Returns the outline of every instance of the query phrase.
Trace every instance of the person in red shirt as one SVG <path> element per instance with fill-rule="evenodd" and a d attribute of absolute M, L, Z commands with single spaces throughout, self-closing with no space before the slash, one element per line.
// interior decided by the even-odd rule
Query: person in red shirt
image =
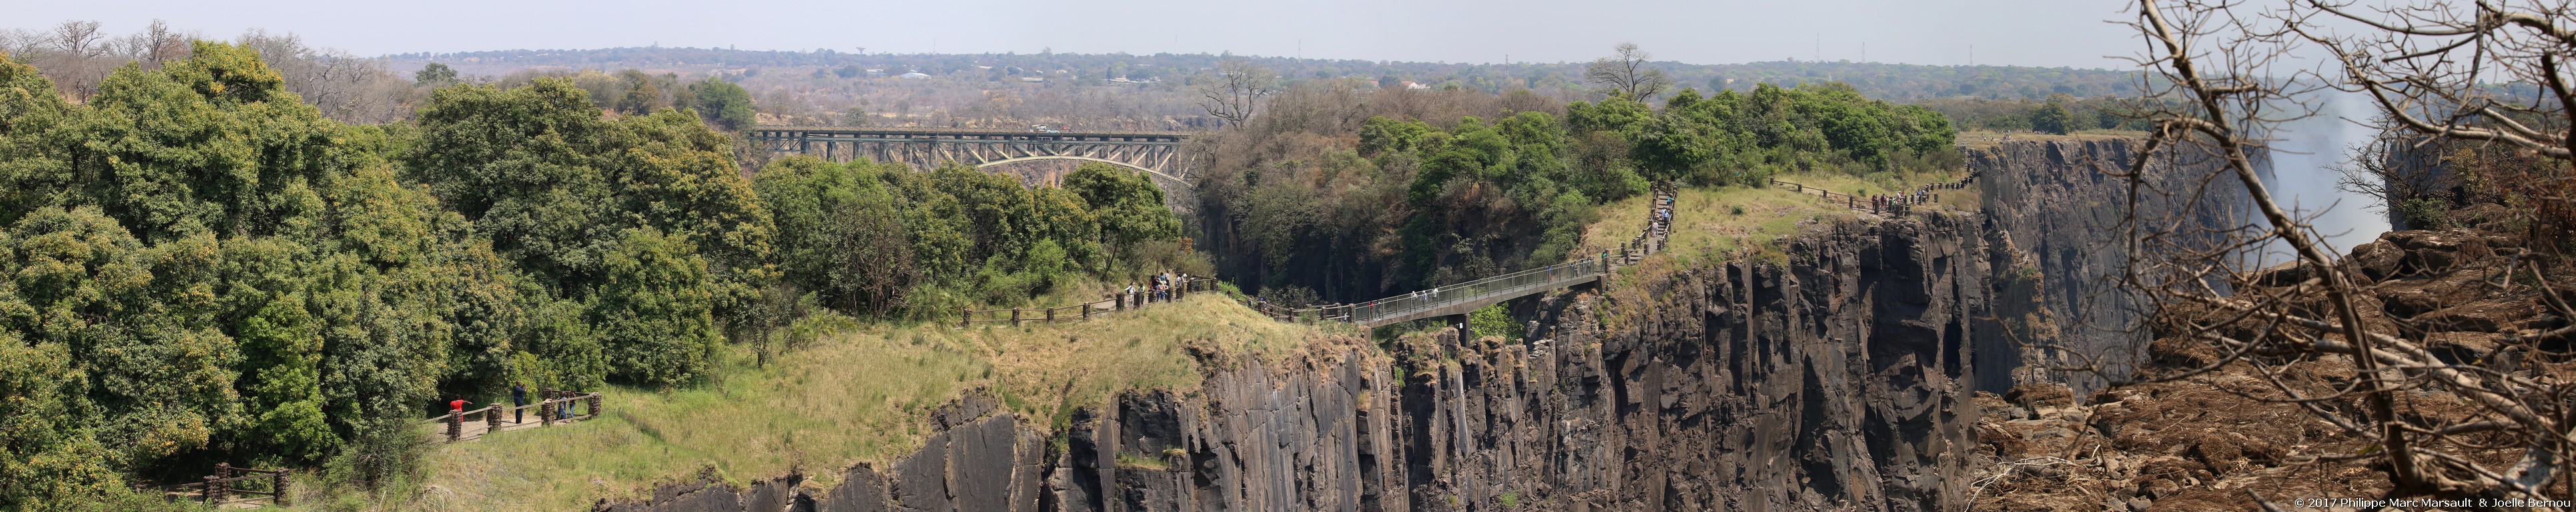
<path fill-rule="evenodd" d="M 450 403 L 452 414 L 461 414 L 465 406 L 471 402 L 461 399 L 452 400 Z"/>

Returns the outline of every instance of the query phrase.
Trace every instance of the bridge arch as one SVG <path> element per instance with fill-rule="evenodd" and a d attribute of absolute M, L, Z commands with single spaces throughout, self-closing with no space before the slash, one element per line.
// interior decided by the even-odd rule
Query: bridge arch
<path fill-rule="evenodd" d="M 1134 164 L 1116 160 L 1083 156 L 1065 155 L 1039 155 L 1012 158 L 982 162 L 973 166 L 978 169 L 1013 163 L 1047 160 L 1073 160 L 1104 163 L 1128 169 L 1144 172 L 1158 181 L 1184 187 L 1190 185 L 1188 181 L 1159 171 Z"/>

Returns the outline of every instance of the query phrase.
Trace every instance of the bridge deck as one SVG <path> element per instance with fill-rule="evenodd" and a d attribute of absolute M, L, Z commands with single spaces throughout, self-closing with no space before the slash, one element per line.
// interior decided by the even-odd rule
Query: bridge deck
<path fill-rule="evenodd" d="M 1477 292 L 1449 296 L 1446 289 L 1441 291 L 1441 295 L 1426 299 L 1412 298 L 1389 299 L 1404 302 L 1400 305 L 1383 304 L 1357 306 L 1353 322 L 1369 328 L 1425 318 L 1466 314 L 1483 307 L 1521 297 L 1600 281 L 1602 274 L 1596 271 L 1577 273 L 1499 289 L 1487 289 Z"/>
<path fill-rule="evenodd" d="M 966 143 L 1033 142 L 1178 145 L 1193 135 L 1185 132 L 1118 131 L 1063 131 L 1043 132 L 1007 129 L 983 129 L 887 127 L 875 128 L 865 127 L 801 126 L 769 125 L 748 129 L 750 138 L 765 141 L 788 141 L 943 142 Z"/>
<path fill-rule="evenodd" d="M 1422 292 L 1346 306 L 1348 321 L 1370 328 L 1425 318 L 1466 314 L 1476 309 L 1517 298 L 1601 281 L 1615 266 L 1634 264 L 1642 258 L 1660 251 L 1671 229 L 1668 219 L 1675 193 L 1668 184 L 1655 187 L 1647 225 L 1635 239 L 1621 246 L 1616 254 L 1606 253 L 1599 259 L 1584 259 L 1457 284 L 1440 287 Z"/>

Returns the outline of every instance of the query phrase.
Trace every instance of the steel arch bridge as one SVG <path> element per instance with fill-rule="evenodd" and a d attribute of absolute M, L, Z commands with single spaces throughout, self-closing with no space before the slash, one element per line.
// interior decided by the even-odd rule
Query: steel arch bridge
<path fill-rule="evenodd" d="M 1197 177 L 1179 150 L 1191 134 L 1172 132 L 1101 132 L 1079 131 L 1046 132 L 981 129 L 894 128 L 797 126 L 757 126 L 747 131 L 751 142 L 772 153 L 801 153 L 835 161 L 848 161 L 863 157 L 882 162 L 901 162 L 924 171 L 951 162 L 980 168 L 1009 163 L 1040 160 L 1074 160 L 1101 162 L 1143 171 L 1168 190 L 1181 193 L 1193 186 Z"/>

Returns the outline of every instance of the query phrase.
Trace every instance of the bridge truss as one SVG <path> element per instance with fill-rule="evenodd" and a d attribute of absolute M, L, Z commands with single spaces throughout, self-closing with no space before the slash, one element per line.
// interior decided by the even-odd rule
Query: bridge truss
<path fill-rule="evenodd" d="M 849 161 L 862 157 L 885 162 L 902 162 L 922 171 L 950 163 L 980 167 L 1035 160 L 1076 160 L 1109 163 L 1143 171 L 1168 188 L 1187 188 L 1197 177 L 1180 151 L 1189 134 L 1169 132 L 1043 132 L 973 129 L 759 126 L 748 131 L 749 139 L 761 148 L 774 153 L 801 153 L 835 161 Z"/>

